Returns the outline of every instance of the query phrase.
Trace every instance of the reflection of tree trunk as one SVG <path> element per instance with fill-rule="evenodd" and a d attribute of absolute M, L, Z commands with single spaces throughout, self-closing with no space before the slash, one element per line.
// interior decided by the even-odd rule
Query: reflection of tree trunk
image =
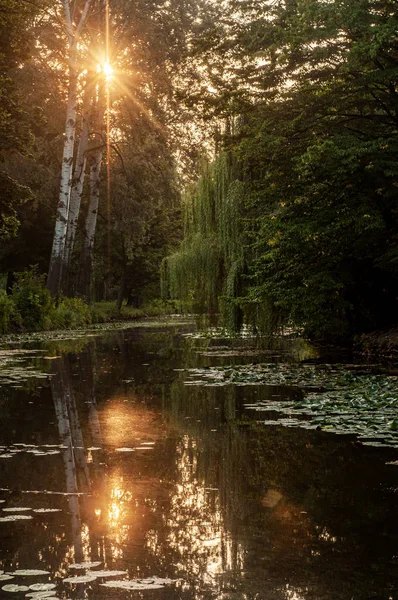
<path fill-rule="evenodd" d="M 92 352 L 91 347 L 88 347 L 80 356 L 82 389 L 89 412 L 88 419 L 91 438 L 91 445 L 97 448 L 102 448 L 103 446 L 101 428 L 98 413 L 95 393 L 94 376 Z M 96 470 L 100 469 L 102 472 L 102 469 L 99 464 L 100 462 L 98 451 L 93 451 L 93 464 Z"/>
<path fill-rule="evenodd" d="M 51 379 L 51 387 L 60 437 L 61 444 L 65 447 L 62 452 L 65 470 L 66 482 L 66 490 L 69 495 L 68 498 L 69 507 L 72 519 L 72 529 L 75 551 L 75 560 L 80 561 L 83 559 L 83 551 L 81 535 L 81 520 L 79 502 L 77 495 L 72 495 L 78 493 L 76 466 L 71 429 L 68 411 L 68 407 L 67 394 L 65 394 L 65 368 L 64 359 L 62 356 L 55 364 L 56 370 Z"/>

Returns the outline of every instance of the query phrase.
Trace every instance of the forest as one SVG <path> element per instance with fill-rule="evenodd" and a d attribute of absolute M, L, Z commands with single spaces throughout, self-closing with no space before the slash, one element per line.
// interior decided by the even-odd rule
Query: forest
<path fill-rule="evenodd" d="M 206 316 L 207 320 L 238 332 L 246 324 L 262 335 L 290 328 L 314 339 L 346 342 L 363 333 L 392 330 L 397 324 L 398 268 L 398 4 L 393 0 L 48 0 L 0 0 L 0 333 L 55 327 L 67 327 L 105 318 L 111 302 L 116 315 L 123 306 L 150 306 Z"/>

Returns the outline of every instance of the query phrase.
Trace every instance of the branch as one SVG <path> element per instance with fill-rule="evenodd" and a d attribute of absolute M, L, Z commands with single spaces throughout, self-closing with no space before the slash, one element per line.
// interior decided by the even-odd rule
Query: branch
<path fill-rule="evenodd" d="M 74 41 L 74 36 L 72 23 L 70 11 L 69 0 L 62 0 L 62 2 L 64 10 L 66 26 L 67 34 L 69 40 L 69 44 L 71 47 Z"/>
<path fill-rule="evenodd" d="M 83 28 L 88 16 L 89 11 L 92 0 L 86 0 L 85 4 L 79 23 L 76 28 L 75 35 L 74 43 L 77 43 L 77 41 L 80 35 L 82 28 Z"/>

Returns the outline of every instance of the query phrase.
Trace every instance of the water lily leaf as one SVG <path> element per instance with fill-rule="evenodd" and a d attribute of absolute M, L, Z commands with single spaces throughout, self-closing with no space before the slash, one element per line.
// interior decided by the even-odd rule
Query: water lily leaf
<path fill-rule="evenodd" d="M 49 571 L 43 570 L 27 569 L 25 570 L 16 570 L 12 573 L 15 575 L 24 576 L 31 576 L 50 575 Z"/>
<path fill-rule="evenodd" d="M 7 592 L 24 592 L 29 590 L 29 588 L 27 586 L 21 585 L 7 584 L 2 587 L 2 591 L 3 590 Z"/>
<path fill-rule="evenodd" d="M 99 570 L 95 570 L 97 571 L 90 571 L 90 575 L 94 575 L 98 578 L 105 578 L 110 577 L 127 575 L 127 572 L 125 571 Z"/>
<path fill-rule="evenodd" d="M 129 580 L 110 581 L 100 585 L 104 587 L 125 589 L 128 590 L 139 590 L 162 589 L 166 585 L 173 583 L 175 582 L 170 579 L 166 578 L 152 577 L 152 578 Z"/>
<path fill-rule="evenodd" d="M 38 599 L 45 598 L 54 598 L 54 594 L 55 594 L 54 590 L 50 590 L 52 591 L 31 592 L 25 595 L 26 598 Z"/>
<path fill-rule="evenodd" d="M 29 515 L 24 515 L 17 514 L 13 515 L 8 515 L 4 517 L 0 517 L 0 522 L 11 522 L 21 520 L 29 520 L 33 519 L 33 517 Z"/>
<path fill-rule="evenodd" d="M 0 577 L 0 581 L 4 581 L 13 579 L 14 577 L 14 575 L 5 574 L 1 574 Z"/>
<path fill-rule="evenodd" d="M 69 568 L 78 569 L 88 569 L 96 567 L 101 565 L 102 563 L 98 561 L 94 562 L 90 562 L 76 563 L 69 565 Z"/>
<path fill-rule="evenodd" d="M 91 582 L 97 579 L 97 576 L 94 571 L 89 573 L 90 574 L 78 576 L 74 576 L 63 579 L 63 582 L 66 583 L 76 584 L 81 583 L 86 583 Z"/>
<path fill-rule="evenodd" d="M 56 588 L 56 584 L 50 583 L 36 583 L 38 584 L 33 584 L 29 586 L 29 589 L 33 591 L 47 591 L 52 590 Z"/>

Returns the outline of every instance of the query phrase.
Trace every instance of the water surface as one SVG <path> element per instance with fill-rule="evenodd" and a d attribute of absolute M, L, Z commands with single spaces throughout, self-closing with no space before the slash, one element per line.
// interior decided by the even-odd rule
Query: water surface
<path fill-rule="evenodd" d="M 56 587 L 46 591 L 49 598 L 133 599 L 330 600 L 398 600 L 398 470 L 396 449 L 365 447 L 353 436 L 339 436 L 321 431 L 264 425 L 264 417 L 244 407 L 259 402 L 301 398 L 298 387 L 264 385 L 212 387 L 184 385 L 189 378 L 186 368 L 253 362 L 252 354 L 241 351 L 233 358 L 228 350 L 214 354 L 202 352 L 184 338 L 187 326 L 137 328 L 64 344 L 39 344 L 27 347 L 35 352 L 19 356 L 18 370 L 32 375 L 2 386 L 0 400 L 0 569 L 5 572 L 0 577 L 0 598 L 27 597 L 45 592 L 46 583 Z M 16 570 L 43 570 L 46 574 L 16 574 Z M 70 577 L 86 575 L 90 580 L 73 582 Z M 266 360 L 281 361 L 281 353 L 273 353 Z M 115 581 L 130 582 L 114 587 L 107 587 Z M 9 585 L 20 586 L 18 592 L 9 591 Z"/>

